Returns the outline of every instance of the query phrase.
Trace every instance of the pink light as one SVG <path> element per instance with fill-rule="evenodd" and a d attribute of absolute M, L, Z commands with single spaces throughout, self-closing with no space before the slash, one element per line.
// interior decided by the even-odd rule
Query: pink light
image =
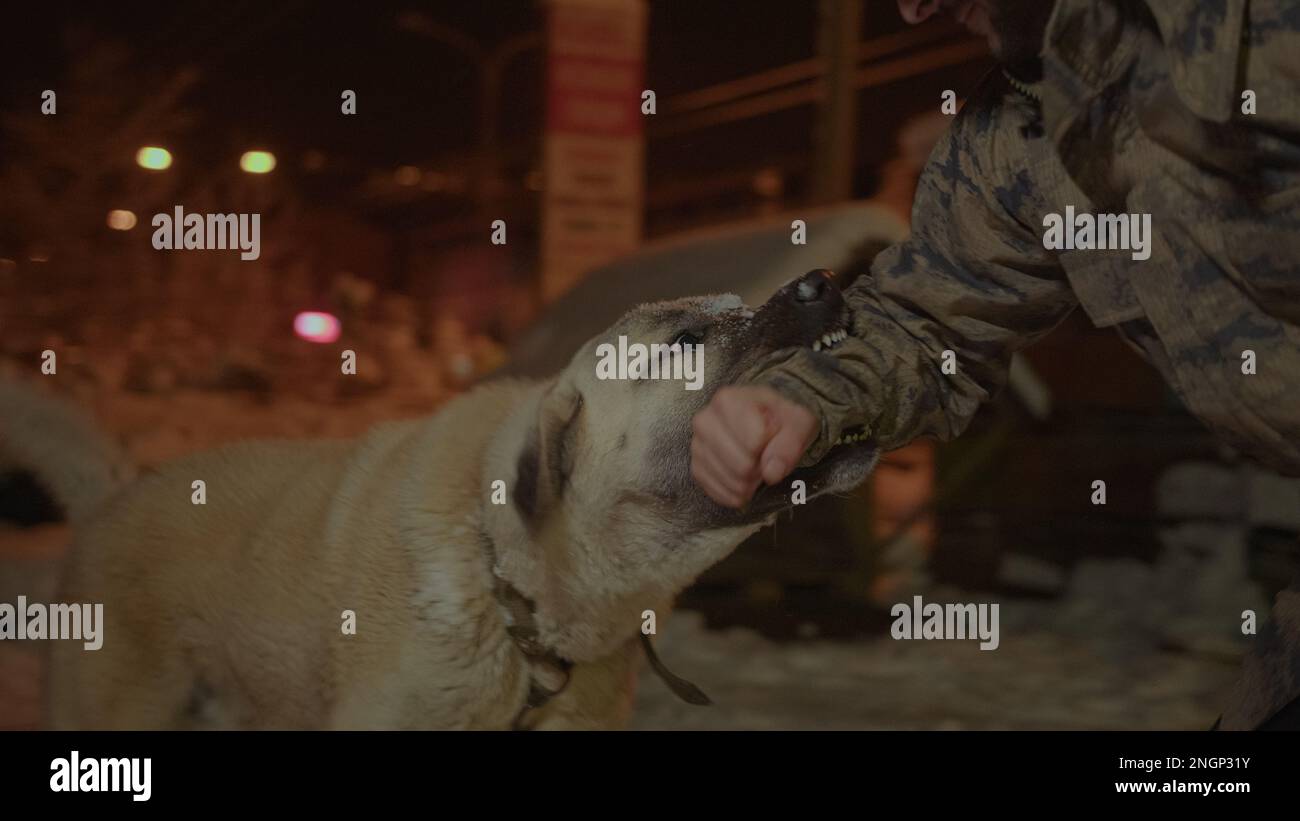
<path fill-rule="evenodd" d="M 303 339 L 314 343 L 327 344 L 335 342 L 341 334 L 341 324 L 336 317 L 328 313 L 312 311 L 299 312 L 294 319 L 294 329 L 296 334 Z"/>

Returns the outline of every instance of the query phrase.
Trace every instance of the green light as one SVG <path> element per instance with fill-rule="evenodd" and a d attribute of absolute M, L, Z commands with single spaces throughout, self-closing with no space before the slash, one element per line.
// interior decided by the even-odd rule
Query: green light
<path fill-rule="evenodd" d="M 170 167 L 172 163 L 172 155 L 164 148 L 153 146 L 146 146 L 138 150 L 136 157 L 137 164 L 144 168 L 152 170 L 164 170 Z"/>
<path fill-rule="evenodd" d="M 245 152 L 240 158 L 240 168 L 247 173 L 260 174 L 268 173 L 276 167 L 276 160 L 273 153 L 258 150 Z"/>

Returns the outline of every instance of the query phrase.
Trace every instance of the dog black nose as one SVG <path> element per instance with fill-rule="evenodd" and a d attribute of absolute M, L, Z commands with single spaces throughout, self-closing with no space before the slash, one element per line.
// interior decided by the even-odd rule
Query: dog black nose
<path fill-rule="evenodd" d="M 811 346 L 827 334 L 843 328 L 844 299 L 831 271 L 824 269 L 817 269 L 787 283 L 760 308 L 751 324 L 751 329 L 762 347 L 769 350 L 800 346 Z"/>
<path fill-rule="evenodd" d="M 825 301 L 830 296 L 838 296 L 838 288 L 834 282 L 834 273 L 827 269 L 817 269 L 807 273 L 794 283 L 794 297 L 797 302 L 804 303 L 813 303 Z"/>
<path fill-rule="evenodd" d="M 832 271 L 825 269 L 817 269 L 807 273 L 789 285 L 787 293 L 793 302 L 793 311 L 813 328 L 821 328 L 831 319 L 839 315 L 843 308 L 843 298 Z"/>

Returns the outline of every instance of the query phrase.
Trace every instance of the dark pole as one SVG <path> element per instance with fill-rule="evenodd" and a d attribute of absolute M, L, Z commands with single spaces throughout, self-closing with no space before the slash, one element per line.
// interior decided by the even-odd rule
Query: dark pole
<path fill-rule="evenodd" d="M 815 203 L 826 203 L 846 200 L 851 196 L 854 164 L 854 144 L 856 137 L 856 101 L 855 74 L 860 33 L 863 0 L 819 0 L 818 52 L 825 65 L 814 152 L 812 198 Z"/>

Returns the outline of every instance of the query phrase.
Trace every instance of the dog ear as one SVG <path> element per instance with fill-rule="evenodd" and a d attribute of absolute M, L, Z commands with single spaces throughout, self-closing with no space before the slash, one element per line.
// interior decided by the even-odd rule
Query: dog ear
<path fill-rule="evenodd" d="M 582 394 L 569 381 L 558 381 L 547 390 L 539 404 L 536 422 L 529 432 L 517 461 L 513 499 L 525 522 L 538 521 L 548 513 L 561 498 L 572 471 L 576 444 L 576 430 L 583 403 Z"/>

